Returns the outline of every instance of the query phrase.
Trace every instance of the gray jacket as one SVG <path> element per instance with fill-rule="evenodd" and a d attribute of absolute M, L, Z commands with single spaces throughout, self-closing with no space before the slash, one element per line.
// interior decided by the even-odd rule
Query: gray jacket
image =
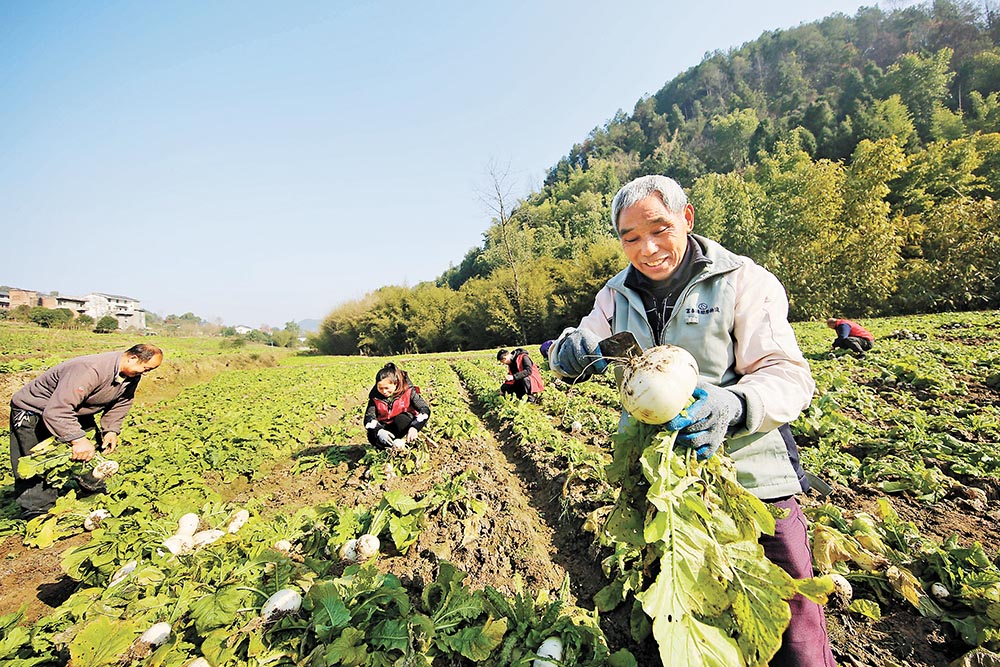
<path fill-rule="evenodd" d="M 74 358 L 52 367 L 30 382 L 12 396 L 11 407 L 40 414 L 47 429 L 61 442 L 68 442 L 85 436 L 78 418 L 103 412 L 101 419 L 101 431 L 119 433 L 124 418 L 131 406 L 140 377 L 126 378 L 119 377 L 119 364 L 123 353 L 115 351 Z"/>
<path fill-rule="evenodd" d="M 810 402 L 815 385 L 787 318 L 788 302 L 783 288 L 775 276 L 746 257 L 738 256 L 705 237 L 692 235 L 710 260 L 683 289 L 659 341 L 655 341 L 640 296 L 624 284 L 627 269 L 611 279 L 597 295 L 594 310 L 582 320 L 579 327 L 592 330 L 602 338 L 623 330 L 632 331 L 644 349 L 660 343 L 682 346 L 697 359 L 701 380 L 725 387 L 743 396 L 747 403 L 746 429 L 736 433 L 726 441 L 725 451 L 734 459 L 741 484 L 763 500 L 790 495 L 801 491 L 799 479 L 778 428 L 795 419 Z M 566 330 L 549 350 L 549 363 L 556 375 L 562 375 L 557 363 L 559 345 L 572 329 Z"/>

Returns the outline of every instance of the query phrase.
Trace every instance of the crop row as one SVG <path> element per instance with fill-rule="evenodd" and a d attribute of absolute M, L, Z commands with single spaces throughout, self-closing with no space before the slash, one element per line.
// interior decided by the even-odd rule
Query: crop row
<path fill-rule="evenodd" d="M 122 331 L 108 334 L 96 335 L 88 331 L 44 328 L 34 325 L 4 322 L 0 326 L 0 374 L 26 371 L 43 370 L 72 357 L 118 349 L 124 350 L 137 343 L 146 342 L 154 344 L 164 349 L 167 362 L 183 361 L 221 355 L 232 354 L 234 350 L 225 339 L 217 337 L 182 337 L 160 336 L 143 338 L 139 332 Z M 272 354 L 275 349 L 255 344 L 247 344 L 242 350 L 267 350 Z"/>
<path fill-rule="evenodd" d="M 793 426 L 815 446 L 804 449 L 804 461 L 835 481 L 846 483 L 866 482 L 879 485 L 884 491 L 905 492 L 930 500 L 942 497 L 968 477 L 995 477 L 1000 475 L 1000 459 L 995 448 L 1000 439 L 1000 408 L 991 379 L 1000 367 L 1000 341 L 985 336 L 991 326 L 1000 325 L 995 314 L 951 314 L 947 317 L 924 316 L 906 321 L 924 323 L 920 340 L 901 339 L 877 340 L 875 348 L 861 361 L 848 356 L 827 359 L 821 340 L 802 345 L 811 363 L 819 394 L 808 411 Z M 881 329 L 889 328 L 894 322 L 880 322 Z"/>
<path fill-rule="evenodd" d="M 485 409 L 490 417 L 501 429 L 509 431 L 518 446 L 537 463 L 549 466 L 554 471 L 565 471 L 563 490 L 564 499 L 571 484 L 578 480 L 598 485 L 598 496 L 607 494 L 604 469 L 611 458 L 604 449 L 588 444 L 569 432 L 572 426 L 524 399 L 520 400 L 500 395 L 498 391 L 499 379 L 494 369 L 488 368 L 488 361 L 468 359 L 453 362 L 453 367 L 474 399 Z M 561 406 L 563 400 L 549 399 L 549 407 Z M 561 391 L 550 384 L 542 395 Z M 557 428 L 556 423 L 563 423 L 563 429 Z"/>

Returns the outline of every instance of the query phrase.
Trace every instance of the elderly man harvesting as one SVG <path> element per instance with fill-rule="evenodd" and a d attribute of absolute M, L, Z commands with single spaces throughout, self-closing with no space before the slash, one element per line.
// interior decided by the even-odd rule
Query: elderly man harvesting
<path fill-rule="evenodd" d="M 813 576 L 805 519 L 794 495 L 809 489 L 789 425 L 810 402 L 815 384 L 787 319 L 788 299 L 778 278 L 748 258 L 734 254 L 712 240 L 692 233 L 695 212 L 678 183 L 664 176 L 644 176 L 623 186 L 612 201 L 612 223 L 631 265 L 609 280 L 596 296 L 594 309 L 574 328 L 567 329 L 547 351 L 552 372 L 566 379 L 585 379 L 591 372 L 603 372 L 608 364 L 601 358 L 600 341 L 615 333 L 630 330 L 643 348 L 665 344 L 681 346 L 696 358 L 700 374 L 696 394 L 701 397 L 683 416 L 673 419 L 667 426 L 680 432 L 676 443 L 694 448 L 702 460 L 722 449 L 734 460 L 740 483 L 757 497 L 787 511 L 787 518 L 778 519 L 774 536 L 762 535 L 761 542 L 769 559 L 798 579 Z M 822 607 L 799 595 L 790 602 L 792 618 L 771 666 L 827 667 L 835 664 L 828 641 Z"/>
<path fill-rule="evenodd" d="M 142 375 L 159 367 L 163 358 L 163 351 L 154 345 L 138 344 L 123 352 L 114 351 L 74 358 L 52 367 L 20 389 L 11 399 L 10 430 L 10 449 L 11 465 L 15 475 L 16 500 L 26 519 L 46 513 L 55 503 L 59 490 L 48 486 L 40 476 L 24 480 L 16 475 L 19 458 L 27 455 L 35 445 L 51 436 L 70 447 L 72 460 L 88 461 L 94 457 L 98 446 L 86 437 L 85 429 L 96 425 L 94 415 L 101 413 L 99 440 L 105 453 L 116 449 L 122 422 L 132 404 L 136 388 Z"/>

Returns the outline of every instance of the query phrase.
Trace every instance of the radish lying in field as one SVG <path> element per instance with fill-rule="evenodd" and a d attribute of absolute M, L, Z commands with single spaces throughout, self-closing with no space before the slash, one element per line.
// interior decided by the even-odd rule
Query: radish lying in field
<path fill-rule="evenodd" d="M 249 511 L 241 509 L 233 515 L 228 525 L 227 530 L 228 533 L 233 534 L 237 532 L 246 524 L 250 517 Z"/>
<path fill-rule="evenodd" d="M 563 653 L 563 645 L 560 637 L 550 637 L 542 642 L 542 643 L 536 651 L 537 658 L 533 662 L 532 667 L 556 667 L 557 663 L 561 664 Z M 556 662 L 548 660 L 550 658 Z"/>
<path fill-rule="evenodd" d="M 138 638 L 133 642 L 124 661 L 126 663 L 146 658 L 158 647 L 164 644 L 169 638 L 172 629 L 170 624 L 165 622 L 161 622 L 155 624 L 148 629 Z"/>
<path fill-rule="evenodd" d="M 380 542 L 377 536 L 370 534 L 365 534 L 359 538 L 350 540 L 340 549 L 340 556 L 343 561 L 350 563 L 364 562 L 372 558 L 378 554 L 380 547 Z"/>
<path fill-rule="evenodd" d="M 194 513 L 188 513 L 179 518 L 177 532 L 164 540 L 163 545 L 174 555 L 186 554 L 194 550 L 211 544 L 229 534 L 235 534 L 249 519 L 249 511 L 242 509 L 233 514 L 227 526 L 227 530 L 215 529 L 198 530 L 201 524 L 200 518 Z"/>
<path fill-rule="evenodd" d="M 260 617 L 264 623 L 272 623 L 287 615 L 292 614 L 298 611 L 302 602 L 301 594 L 293 589 L 282 589 L 270 596 L 261 609 Z"/>
<path fill-rule="evenodd" d="M 99 527 L 104 520 L 111 517 L 111 515 L 109 511 L 105 509 L 97 509 L 90 513 L 86 518 L 84 522 L 84 528 L 88 531 L 92 531 Z"/>

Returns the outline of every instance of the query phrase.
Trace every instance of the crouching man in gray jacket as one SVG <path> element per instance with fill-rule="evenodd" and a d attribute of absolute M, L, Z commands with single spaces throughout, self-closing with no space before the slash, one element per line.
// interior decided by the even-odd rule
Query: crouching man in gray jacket
<path fill-rule="evenodd" d="M 10 406 L 10 459 L 15 478 L 16 501 L 26 519 L 46 513 L 55 503 L 59 490 L 48 486 L 40 476 L 22 480 L 17 474 L 18 461 L 40 442 L 52 436 L 71 447 L 73 460 L 88 461 L 94 457 L 98 446 L 86 437 L 84 429 L 96 426 L 94 415 L 102 413 L 98 438 L 104 452 L 111 452 L 117 447 L 122 421 L 132 405 L 136 388 L 142 375 L 159 367 L 163 359 L 163 351 L 154 345 L 138 344 L 123 352 L 109 352 L 78 357 L 54 366 L 30 382 L 13 395 Z"/>

